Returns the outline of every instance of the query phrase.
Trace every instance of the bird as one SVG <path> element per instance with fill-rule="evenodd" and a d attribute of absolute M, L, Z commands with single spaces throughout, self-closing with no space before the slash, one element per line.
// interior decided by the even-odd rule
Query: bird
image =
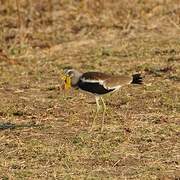
<path fill-rule="evenodd" d="M 101 123 L 101 131 L 102 133 L 104 128 L 104 124 L 106 109 L 106 105 L 103 96 L 107 94 L 113 93 L 117 91 L 124 86 L 130 84 L 141 84 L 143 83 L 143 79 L 140 73 L 133 74 L 129 76 L 125 75 L 113 75 L 101 72 L 95 71 L 91 71 L 83 73 L 82 73 L 75 69 L 71 68 L 65 68 L 64 71 L 63 79 L 64 83 L 64 89 L 66 90 L 71 88 L 72 87 L 76 89 L 79 89 L 94 95 L 95 96 L 96 106 L 96 110 L 92 123 L 90 131 L 92 131 L 95 125 L 95 122 L 97 118 L 97 116 L 100 110 L 100 101 L 102 102 L 103 110 L 102 118 Z"/>

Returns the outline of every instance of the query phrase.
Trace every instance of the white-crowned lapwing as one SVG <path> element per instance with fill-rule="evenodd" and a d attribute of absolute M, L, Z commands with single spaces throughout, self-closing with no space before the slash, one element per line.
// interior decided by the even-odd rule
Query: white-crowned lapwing
<path fill-rule="evenodd" d="M 64 75 L 63 79 L 65 83 L 64 84 L 64 88 L 66 89 L 70 89 L 68 88 L 73 87 L 91 93 L 95 95 L 96 103 L 97 107 L 95 115 L 92 124 L 91 129 L 92 131 L 98 113 L 100 109 L 99 99 L 100 100 L 102 101 L 103 109 L 103 115 L 101 123 L 101 131 L 103 131 L 105 113 L 106 111 L 106 106 L 102 96 L 108 93 L 110 93 L 114 92 L 118 90 L 123 86 L 127 85 L 128 84 L 142 84 L 142 79 L 141 74 L 135 74 L 131 76 L 129 76 L 111 75 L 99 72 L 91 72 L 81 73 L 78 71 L 74 69 L 69 69 L 69 68 L 64 70 Z"/>

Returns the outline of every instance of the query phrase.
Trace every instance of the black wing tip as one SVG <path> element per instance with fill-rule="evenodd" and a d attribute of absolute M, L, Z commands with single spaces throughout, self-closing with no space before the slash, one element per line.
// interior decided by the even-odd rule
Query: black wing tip
<path fill-rule="evenodd" d="M 138 74 L 134 74 L 132 75 L 133 79 L 131 83 L 132 84 L 142 84 L 143 83 L 143 79 L 140 73 L 136 73 Z"/>

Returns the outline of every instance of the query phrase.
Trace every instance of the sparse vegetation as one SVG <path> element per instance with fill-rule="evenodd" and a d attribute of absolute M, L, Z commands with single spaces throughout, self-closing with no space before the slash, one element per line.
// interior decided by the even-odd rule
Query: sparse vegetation
<path fill-rule="evenodd" d="M 38 1 L 32 0 L 0 0 L 0 146 L 0 179 L 4 180 L 13 179 L 120 179 L 158 179 L 163 180 L 180 178 L 180 144 L 179 140 L 180 130 L 180 11 L 179 0 L 128 0 L 115 1 L 111 0 L 42 0 Z M 107 98 L 108 112 L 105 131 L 100 134 L 99 123 L 93 133 L 88 133 L 93 114 L 94 99 L 74 90 L 65 93 L 61 88 L 62 82 L 60 78 L 62 71 L 62 67 L 71 66 L 83 71 L 94 70 L 119 74 L 130 74 L 139 70 L 144 76 L 145 85 L 124 88 L 119 92 Z"/>

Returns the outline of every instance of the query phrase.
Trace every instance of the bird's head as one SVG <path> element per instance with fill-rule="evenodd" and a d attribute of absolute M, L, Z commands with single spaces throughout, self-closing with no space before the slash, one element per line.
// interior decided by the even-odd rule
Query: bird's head
<path fill-rule="evenodd" d="M 66 68 L 65 70 L 64 68 L 64 75 L 62 79 L 64 80 L 64 87 L 66 90 L 72 87 L 76 87 L 80 77 L 81 77 L 82 73 L 78 72 L 77 70 L 73 69 Z"/>

